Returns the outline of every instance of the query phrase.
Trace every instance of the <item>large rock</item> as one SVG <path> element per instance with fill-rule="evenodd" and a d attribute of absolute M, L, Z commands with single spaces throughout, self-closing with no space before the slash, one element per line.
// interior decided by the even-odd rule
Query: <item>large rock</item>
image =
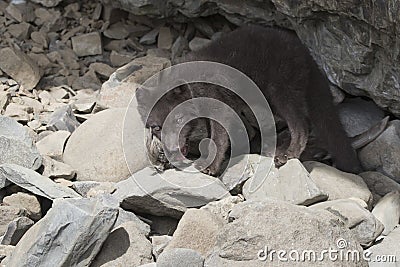
<path fill-rule="evenodd" d="M 290 159 L 285 165 L 278 169 L 273 166 L 265 178 L 259 186 L 252 177 L 247 181 L 246 181 L 243 187 L 243 195 L 248 200 L 264 200 L 267 198 L 272 198 L 289 202 L 293 204 L 304 205 L 310 205 L 317 202 L 328 199 L 328 195 L 319 188 L 315 182 L 311 179 L 310 175 L 298 159 Z"/>
<path fill-rule="evenodd" d="M 144 142 L 144 135 L 142 130 L 144 126 L 139 117 L 139 113 L 137 116 L 131 115 L 129 119 L 135 119 L 135 121 L 131 121 L 132 127 L 125 128 L 124 121 L 126 109 L 121 108 L 119 109 L 109 109 L 98 113 L 87 120 L 71 135 L 66 145 L 63 158 L 64 162 L 77 171 L 77 180 L 82 181 L 117 182 L 127 178 L 133 173 L 149 165 Z M 125 152 L 127 150 L 134 154 L 134 158 L 126 158 Z M 123 144 L 123 134 L 125 134 L 125 138 Z M 125 160 L 129 160 L 128 165 Z"/>
<path fill-rule="evenodd" d="M 388 109 L 398 115 L 400 114 L 400 101 L 396 100 L 398 95 L 398 84 L 400 84 L 400 65 L 397 54 L 392 52 L 397 50 L 397 40 L 400 30 L 397 26 L 400 17 L 393 15 L 398 13 L 398 7 L 389 1 L 373 1 L 361 2 L 357 0 L 342 1 L 316 0 L 301 1 L 281 0 L 257 1 L 259 0 L 239 1 L 195 0 L 170 0 L 166 6 L 163 1 L 103 0 L 103 2 L 125 9 L 136 15 L 148 15 L 161 18 L 170 17 L 182 21 L 185 15 L 191 19 L 195 17 L 203 17 L 218 14 L 223 16 L 233 23 L 238 25 L 252 23 L 267 25 L 276 25 L 286 28 L 294 29 L 302 41 L 310 50 L 322 69 L 326 72 L 331 82 L 342 89 L 352 94 L 369 96 L 380 106 Z"/>
<path fill-rule="evenodd" d="M 359 155 L 361 163 L 366 170 L 377 170 L 382 172 L 392 178 L 396 181 L 400 183 L 400 120 L 394 120 L 389 123 L 387 128 L 380 136 L 360 150 Z"/>
<path fill-rule="evenodd" d="M 369 267 L 399 267 L 400 251 L 399 247 L 400 239 L 400 224 L 396 229 L 387 236 L 383 238 L 380 242 L 369 248 L 366 252 L 366 254 L 370 260 L 369 263 Z"/>
<path fill-rule="evenodd" d="M 130 178 L 120 182 L 116 185 L 117 189 L 113 195 L 119 199 L 123 208 L 140 213 L 147 213 L 159 216 L 170 216 L 179 218 L 187 208 L 199 207 L 216 200 L 229 196 L 229 193 L 225 187 L 219 179 L 200 173 L 186 173 L 182 171 L 168 170 L 160 174 L 151 168 L 146 168 L 137 172 Z"/>
<path fill-rule="evenodd" d="M 42 139 L 38 142 L 37 143 L 37 147 L 39 151 L 42 155 L 45 155 L 57 160 L 61 160 L 62 158 L 63 153 L 66 141 L 70 135 L 70 131 L 59 131 L 52 133 Z"/>
<path fill-rule="evenodd" d="M 143 233 L 135 222 L 129 221 L 120 225 L 112 231 L 104 243 L 100 251 L 90 267 L 98 267 L 103 266 L 103 267 L 126 266 L 139 266 L 139 265 L 153 262 L 152 255 L 152 247 L 150 242 Z"/>
<path fill-rule="evenodd" d="M 32 219 L 36 221 L 40 219 L 42 215 L 41 214 L 41 208 L 40 203 L 37 197 L 33 195 L 21 192 L 17 192 L 9 196 L 4 197 L 3 202 L 5 204 L 10 206 L 14 206 L 21 209 L 25 210 L 27 212 L 27 216 Z"/>
<path fill-rule="evenodd" d="M 359 174 L 364 180 L 373 195 L 373 206 L 378 202 L 380 198 L 393 191 L 400 191 L 400 184 L 396 182 L 392 179 L 378 172 L 368 171 L 370 172 L 364 172 Z"/>
<path fill-rule="evenodd" d="M 11 163 L 20 165 L 24 167 L 29 168 L 36 170 L 41 166 L 42 159 L 34 143 L 32 138 L 29 134 L 28 130 L 14 120 L 0 115 L 0 164 L 7 163 Z"/>
<path fill-rule="evenodd" d="M 342 220 L 346 227 L 348 227 L 353 233 L 355 237 L 361 245 L 366 246 L 370 245 L 384 230 L 384 225 L 372 214 L 355 201 L 350 199 L 342 199 L 338 200 L 328 201 L 316 204 L 311 206 L 311 208 L 316 209 L 324 209 L 330 212 L 341 220 Z"/>
<path fill-rule="evenodd" d="M 202 267 L 204 266 L 204 258 L 201 254 L 194 250 L 182 248 L 176 248 L 162 253 L 157 261 L 157 266 L 160 267 Z"/>
<path fill-rule="evenodd" d="M 372 211 L 372 213 L 379 221 L 383 223 L 385 229 L 382 234 L 387 235 L 400 223 L 400 191 L 396 191 L 388 194 L 382 198 L 380 200 L 377 204 Z"/>
<path fill-rule="evenodd" d="M 120 68 L 110 76 L 109 80 L 103 84 L 98 96 L 99 104 L 106 107 L 115 108 L 126 108 L 132 99 L 137 100 L 133 97 L 137 88 L 149 78 L 153 75 L 171 65 L 170 61 L 164 58 L 151 56 L 144 56 L 136 59 L 124 66 Z"/>
<path fill-rule="evenodd" d="M 30 90 L 34 88 L 38 83 L 41 78 L 40 70 L 36 63 L 21 51 L 7 47 L 0 50 L 0 59 L 1 57 L 0 65 L 0 69 L 11 77 L 16 81 L 26 90 Z"/>
<path fill-rule="evenodd" d="M 354 197 L 362 200 L 370 206 L 371 206 L 372 202 L 372 194 L 369 190 L 367 186 L 361 177 L 353 174 L 343 172 L 332 167 L 318 162 L 309 161 L 303 163 L 305 167 L 310 174 L 311 178 L 321 190 L 328 194 L 329 197 L 328 200 L 345 199 Z"/>
<path fill-rule="evenodd" d="M 60 185 L 32 170 L 13 164 L 2 164 L 0 167 L 0 182 L 5 180 L 17 185 L 35 194 L 52 200 L 57 198 L 76 197 L 80 197 L 80 195 L 73 190 L 67 187 Z"/>
<path fill-rule="evenodd" d="M 325 256 L 322 261 L 308 260 L 305 253 L 306 266 L 367 266 L 366 262 L 362 260 L 362 249 L 349 230 L 333 215 L 325 211 L 315 210 L 281 201 L 270 200 L 261 202 L 257 201 L 247 201 L 235 205 L 229 215 L 229 223 L 226 223 L 217 236 L 217 243 L 213 251 L 206 259 L 205 266 L 229 267 L 250 266 L 259 267 L 268 265 L 275 266 L 298 266 L 302 253 L 306 250 L 311 252 L 308 257 L 312 259 L 315 255 L 320 256 L 323 251 L 327 249 L 349 251 L 355 251 L 361 258 L 360 262 L 332 260 Z M 288 261 L 279 261 L 277 252 L 281 250 L 285 252 L 279 255 Z M 297 256 L 290 251 L 298 251 Z"/>
<path fill-rule="evenodd" d="M 48 212 L 45 217 L 28 230 L 15 248 L 12 254 L 7 260 L 6 266 L 19 266 L 23 267 L 38 266 L 89 266 L 105 241 L 115 222 L 118 212 L 118 204 L 112 197 L 106 197 L 95 199 L 58 199 L 54 201 L 53 206 Z"/>

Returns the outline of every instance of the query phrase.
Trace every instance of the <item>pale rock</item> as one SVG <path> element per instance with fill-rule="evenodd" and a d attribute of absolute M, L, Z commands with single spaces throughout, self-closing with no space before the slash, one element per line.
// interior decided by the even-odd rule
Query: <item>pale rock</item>
<path fill-rule="evenodd" d="M 202 267 L 204 266 L 204 258 L 201 254 L 196 251 L 191 249 L 181 248 L 176 248 L 164 252 L 160 255 L 157 261 L 157 266 L 160 267 Z"/>
<path fill-rule="evenodd" d="M 370 260 L 369 263 L 369 267 L 399 267 L 400 251 L 399 247 L 400 239 L 400 225 L 398 225 L 396 229 L 391 232 L 388 236 L 384 236 L 382 240 L 365 251 L 366 254 Z"/>
<path fill-rule="evenodd" d="M 105 241 L 113 226 L 117 217 L 118 211 L 118 204 L 113 198 L 105 196 L 97 199 L 57 199 L 53 202 L 53 206 L 41 220 L 28 230 L 17 245 L 13 253 L 7 260 L 7 266 L 19 266 L 23 267 L 34 266 L 89 266 Z"/>
<path fill-rule="evenodd" d="M 104 36 L 105 36 L 111 39 L 124 39 L 128 37 L 130 33 L 126 24 L 125 24 L 120 21 L 116 23 L 111 25 L 110 26 L 110 27 L 103 32 Z"/>
<path fill-rule="evenodd" d="M 18 192 L 6 197 L 3 199 L 3 203 L 7 205 L 17 207 L 17 208 L 25 210 L 29 218 L 35 221 L 39 220 L 42 216 L 40 203 L 37 197 L 33 195 L 26 193 L 22 192 Z"/>
<path fill-rule="evenodd" d="M 50 199 L 50 200 L 58 198 L 75 197 L 79 198 L 80 196 L 75 191 L 71 189 L 57 184 L 48 178 L 43 176 L 36 172 L 30 169 L 25 168 L 14 164 L 2 164 L 0 167 L 0 181 L 6 180 L 23 188 L 28 191 L 46 198 Z"/>
<path fill-rule="evenodd" d="M 40 68 L 26 55 L 22 52 L 18 50 L 7 47 L 0 50 L 0 58 L 2 59 L 0 62 L 0 69 L 11 77 L 16 81 L 22 86 L 24 90 L 32 90 L 38 83 L 41 78 Z"/>
<path fill-rule="evenodd" d="M 317 202 L 325 200 L 328 198 L 327 194 L 311 179 L 310 175 L 298 159 L 291 159 L 284 165 L 278 169 L 274 166 L 272 158 L 262 158 L 258 165 L 258 159 L 261 156 L 255 155 L 254 159 L 250 159 L 250 166 L 246 165 L 246 157 L 236 165 L 232 166 L 235 168 L 242 167 L 246 173 L 253 171 L 253 173 L 246 175 L 252 177 L 246 181 L 243 187 L 243 195 L 248 200 L 263 200 L 267 198 L 272 198 L 289 202 L 293 204 L 302 205 L 310 205 Z M 221 180 L 224 181 L 225 175 L 229 174 L 229 168 Z M 258 170 L 256 174 L 254 174 L 254 170 Z"/>
<path fill-rule="evenodd" d="M 77 36 L 71 38 L 72 42 L 72 45 L 73 49 L 77 56 L 81 57 L 85 56 L 102 54 L 102 48 L 101 37 L 99 33 L 97 32 L 92 32 L 90 33 L 84 34 Z"/>
<path fill-rule="evenodd" d="M 6 231 L 10 222 L 19 217 L 24 216 L 26 215 L 26 211 L 17 207 L 13 206 L 0 206 L 0 235 L 3 235 Z"/>
<path fill-rule="evenodd" d="M 172 237 L 168 235 L 161 235 L 159 236 L 153 236 L 151 237 L 152 247 L 152 253 L 154 256 L 157 261 L 158 256 L 163 252 L 165 248 L 169 243 L 172 239 Z"/>
<path fill-rule="evenodd" d="M 71 180 L 75 177 L 76 173 L 76 171 L 67 164 L 64 163 L 53 159 L 47 156 L 43 156 L 43 165 L 44 169 L 43 171 L 43 175 L 50 178 L 51 179 L 55 179 L 62 178 L 67 180 Z"/>
<path fill-rule="evenodd" d="M 189 43 L 189 47 L 191 51 L 197 51 L 205 47 L 210 44 L 211 40 L 199 37 L 194 37 Z"/>
<path fill-rule="evenodd" d="M 116 184 L 117 190 L 113 195 L 121 201 L 121 207 L 135 212 L 152 214 L 158 216 L 169 216 L 179 218 L 187 208 L 200 207 L 210 202 L 224 198 L 230 195 L 226 188 L 219 179 L 200 173 L 193 174 L 171 169 L 159 174 L 153 168 L 146 168 L 136 173 L 130 178 Z"/>
<path fill-rule="evenodd" d="M 368 246 L 383 232 L 384 226 L 377 218 L 366 209 L 361 206 L 356 202 L 352 200 L 348 199 L 339 199 L 315 204 L 309 208 L 316 209 L 323 209 L 328 211 L 339 218 L 353 233 L 355 237 L 361 245 Z"/>
<path fill-rule="evenodd" d="M 0 243 L 3 245 L 11 245 L 15 246 L 26 232 L 34 223 L 35 222 L 26 217 L 20 217 L 13 220 L 13 221 L 9 223 L 6 231 L 2 237 Z"/>
<path fill-rule="evenodd" d="M 127 128 L 124 122 L 126 109 L 109 109 L 100 112 L 91 117 L 86 121 L 72 134 L 67 143 L 64 153 L 63 161 L 77 171 L 77 181 L 115 182 L 123 180 L 127 178 L 131 175 L 130 171 L 134 172 L 143 168 L 150 164 L 148 160 L 145 148 L 143 132 L 136 130 L 144 128 L 138 114 L 129 118 L 131 119 L 134 117 L 133 126 Z M 131 149 L 135 156 L 131 158 L 126 158 L 125 151 Z M 130 160 L 128 166 L 126 160 Z M 123 133 L 125 138 L 123 143 Z"/>
<path fill-rule="evenodd" d="M 49 130 L 56 131 L 64 130 L 65 131 L 74 132 L 80 125 L 75 116 L 73 113 L 71 106 L 67 105 L 58 108 L 52 113 L 48 122 L 47 127 Z"/>
<path fill-rule="evenodd" d="M 388 235 L 400 222 L 400 191 L 396 191 L 387 194 L 387 195 L 380 199 L 372 211 L 372 213 L 379 221 L 383 223 L 384 227 L 383 235 Z"/>
<path fill-rule="evenodd" d="M 321 190 L 323 190 L 329 196 L 328 200 L 344 199 L 354 197 L 361 199 L 367 203 L 370 208 L 372 201 L 372 194 L 363 180 L 360 176 L 354 174 L 348 173 L 343 172 L 332 167 L 318 162 L 309 161 L 303 163 L 303 164 L 310 174 L 311 178 Z"/>
<path fill-rule="evenodd" d="M 47 136 L 42 139 L 36 144 L 38 149 L 42 156 L 48 156 L 56 160 L 62 160 L 65 143 L 71 134 L 69 131 L 64 131 L 60 130 L 53 133 Z"/>

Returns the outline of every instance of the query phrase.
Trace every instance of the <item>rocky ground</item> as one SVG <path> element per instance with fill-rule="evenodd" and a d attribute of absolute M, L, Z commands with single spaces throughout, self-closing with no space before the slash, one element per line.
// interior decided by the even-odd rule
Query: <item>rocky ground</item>
<path fill-rule="evenodd" d="M 219 179 L 202 174 L 189 175 L 175 170 L 168 170 L 162 175 L 174 185 L 159 178 L 149 165 L 142 140 L 144 127 L 137 114 L 132 115 L 133 122 L 127 126 L 123 122 L 126 109 L 138 85 L 157 72 L 171 65 L 183 53 L 198 49 L 225 32 L 230 31 L 236 27 L 218 14 L 206 19 L 197 18 L 186 21 L 158 19 L 137 15 L 94 1 L 35 0 L 31 2 L 0 0 L 0 163 L 0 261 L 5 266 L 270 266 L 400 266 L 400 121 L 393 116 L 384 132 L 376 139 L 358 151 L 365 172 L 358 175 L 345 173 L 323 163 L 292 160 L 279 169 L 273 169 L 259 188 L 251 190 L 258 156 L 239 157 L 236 164 Z M 371 101 L 363 98 L 350 98 L 336 89 L 336 101 L 339 105 L 341 118 L 350 137 L 361 134 L 388 115 Z M 276 253 L 271 265 L 264 252 L 273 250 L 296 251 L 312 250 L 317 253 L 329 248 L 333 250 L 354 251 L 361 256 L 365 253 L 372 261 L 331 260 L 298 262 L 279 261 Z M 130 151 L 123 151 L 122 132 L 129 142 Z M 376 256 L 385 256 L 387 262 L 397 257 L 397 263 L 378 262 Z M 136 180 L 130 178 L 133 172 Z"/>

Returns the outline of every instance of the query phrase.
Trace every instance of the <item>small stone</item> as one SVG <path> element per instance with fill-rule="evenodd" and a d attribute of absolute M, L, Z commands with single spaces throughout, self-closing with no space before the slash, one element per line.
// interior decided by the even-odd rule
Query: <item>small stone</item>
<path fill-rule="evenodd" d="M 15 246 L 30 227 L 33 226 L 34 222 L 30 219 L 26 217 L 20 217 L 15 219 L 11 222 L 9 224 L 6 231 L 1 239 L 1 244 L 4 245 L 11 245 Z"/>
<path fill-rule="evenodd" d="M 40 219 L 42 215 L 41 212 L 41 207 L 39 201 L 36 196 L 27 193 L 19 192 L 8 196 L 7 196 L 3 199 L 3 203 L 10 206 L 13 206 L 26 211 L 29 218 L 36 221 Z"/>
<path fill-rule="evenodd" d="M 41 140 L 36 144 L 38 149 L 42 156 L 48 156 L 56 160 L 62 160 L 65 144 L 71 133 L 68 131 L 64 131 L 60 130 L 62 131 L 57 131 L 47 136 Z"/>
<path fill-rule="evenodd" d="M 67 180 L 71 180 L 75 178 L 76 172 L 75 170 L 68 165 L 62 162 L 57 161 L 49 157 L 45 156 L 43 158 L 43 167 L 44 165 L 43 175 L 50 178 L 51 179 L 55 179 L 62 178 Z"/>
<path fill-rule="evenodd" d="M 57 100 L 68 99 L 69 97 L 69 93 L 65 88 L 61 86 L 62 87 L 54 87 L 50 89 L 50 93 L 51 97 Z"/>
<path fill-rule="evenodd" d="M 163 49 L 171 49 L 172 45 L 173 39 L 171 31 L 169 27 L 161 27 L 159 31 L 158 40 L 158 48 Z"/>
<path fill-rule="evenodd" d="M 44 48 L 47 48 L 48 46 L 48 39 L 46 34 L 40 31 L 36 31 L 31 33 L 31 39 L 35 42 L 39 44 Z"/>
<path fill-rule="evenodd" d="M 46 7 L 54 7 L 58 5 L 62 0 L 33 0 L 31 1 L 42 5 Z"/>
<path fill-rule="evenodd" d="M 71 133 L 80 126 L 80 124 L 77 120 L 73 113 L 72 109 L 68 104 L 67 106 L 61 107 L 54 111 L 51 115 L 48 123 L 47 126 L 48 129 L 54 131 L 58 131 L 63 130 L 71 132 Z"/>
<path fill-rule="evenodd" d="M 28 38 L 29 37 L 32 30 L 32 26 L 29 23 L 24 22 L 17 24 L 13 24 L 8 27 L 8 32 L 17 39 L 20 40 L 24 40 Z"/>
<path fill-rule="evenodd" d="M 9 4 L 5 10 L 7 14 L 8 14 L 17 21 L 20 22 L 30 22 L 34 20 L 35 18 L 34 10 L 32 6 L 33 5 L 28 5 L 24 3 L 22 4 Z"/>
<path fill-rule="evenodd" d="M 157 266 L 160 267 L 202 267 L 204 266 L 204 258 L 201 254 L 196 251 L 191 249 L 181 248 L 175 248 L 162 253 L 159 257 L 157 261 Z"/>
<path fill-rule="evenodd" d="M 4 113 L 4 116 L 15 119 L 16 121 L 21 122 L 28 122 L 30 119 L 30 117 L 27 111 L 25 106 L 18 104 L 14 103 L 10 103 L 7 107 Z"/>
<path fill-rule="evenodd" d="M 74 190 L 82 196 L 85 197 L 87 197 L 87 193 L 88 193 L 90 189 L 100 185 L 101 183 L 102 182 L 88 181 L 74 181 L 72 187 Z"/>
<path fill-rule="evenodd" d="M 3 235 L 7 229 L 9 223 L 15 219 L 21 216 L 25 216 L 26 212 L 26 211 L 17 207 L 13 206 L 0 206 L 0 235 Z"/>
<path fill-rule="evenodd" d="M 90 33 L 77 36 L 71 38 L 72 42 L 72 46 L 74 51 L 76 55 L 81 57 L 84 56 L 94 55 L 98 55 L 102 54 L 102 47 L 100 34 L 97 32 L 94 32 Z"/>
<path fill-rule="evenodd" d="M 29 57 L 22 52 L 15 49 L 9 48 L 8 47 L 0 50 L 0 58 L 2 59 L 0 62 L 0 69 L 6 73 L 16 81 L 26 90 L 30 90 L 34 88 L 40 80 L 41 76 L 39 68 Z"/>
<path fill-rule="evenodd" d="M 383 223 L 384 227 L 383 235 L 387 235 L 399 224 L 400 220 L 400 191 L 396 191 L 387 194 L 387 195 L 380 199 L 372 211 L 372 213 L 379 221 Z"/>
<path fill-rule="evenodd" d="M 159 236 L 153 236 L 151 237 L 152 247 L 152 254 L 154 255 L 155 259 L 157 259 L 159 255 L 163 252 L 165 248 L 172 239 L 172 237 L 167 235 L 163 235 Z"/>
<path fill-rule="evenodd" d="M 196 18 L 194 21 L 194 25 L 197 30 L 202 34 L 208 38 L 212 38 L 215 32 L 211 26 L 209 24 L 207 20 L 200 18 Z"/>
<path fill-rule="evenodd" d="M 329 197 L 328 200 L 344 199 L 354 197 L 361 199 L 368 204 L 369 208 L 372 203 L 372 194 L 363 180 L 360 176 L 349 173 L 343 172 L 332 167 L 318 162 L 308 161 L 303 163 L 304 167 L 307 169 L 310 174 L 311 178 L 321 190 L 328 194 Z"/>
<path fill-rule="evenodd" d="M 156 42 L 157 37 L 159 33 L 159 29 L 157 28 L 155 28 L 141 37 L 139 41 L 140 44 L 147 45 L 155 44 Z"/>
<path fill-rule="evenodd" d="M 194 37 L 189 43 L 189 47 L 191 51 L 197 51 L 207 46 L 211 41 L 211 40 L 203 38 L 198 37 Z"/>
<path fill-rule="evenodd" d="M 13 164 L 2 164 L 0 167 L 0 180 L 6 180 L 23 188 L 28 191 L 46 198 L 52 200 L 57 198 L 61 198 L 72 197 L 79 198 L 80 196 L 75 191 L 71 189 L 57 184 L 48 178 L 43 176 L 36 172 L 32 170 Z"/>
<path fill-rule="evenodd" d="M 134 57 L 134 55 L 127 53 L 119 53 L 115 51 L 112 51 L 110 55 L 110 61 L 112 66 L 115 67 L 120 67 L 132 61 Z"/>
<path fill-rule="evenodd" d="M 91 64 L 90 63 L 89 69 L 91 69 L 95 71 L 98 74 L 103 77 L 108 79 L 115 70 L 116 69 L 104 63 L 96 62 Z"/>
<path fill-rule="evenodd" d="M 187 39 L 182 36 L 178 36 L 178 38 L 177 38 L 172 46 L 171 51 L 171 55 L 172 59 L 182 56 L 184 50 L 189 48 L 187 47 L 189 47 Z"/>
<path fill-rule="evenodd" d="M 127 28 L 127 25 L 123 23 L 121 21 L 111 25 L 107 30 L 105 30 L 103 34 L 107 37 L 111 39 L 118 39 L 118 40 L 127 38 L 129 36 L 129 32 Z"/>
<path fill-rule="evenodd" d="M 4 110 L 5 110 L 11 99 L 11 94 L 8 92 L 1 92 L 0 90 L 0 114 L 2 114 Z"/>
<path fill-rule="evenodd" d="M 92 188 L 87 192 L 87 197 L 95 197 L 99 195 L 106 194 L 112 194 L 116 189 L 115 183 L 109 182 L 102 182 L 104 183 L 100 183 L 99 185 Z"/>

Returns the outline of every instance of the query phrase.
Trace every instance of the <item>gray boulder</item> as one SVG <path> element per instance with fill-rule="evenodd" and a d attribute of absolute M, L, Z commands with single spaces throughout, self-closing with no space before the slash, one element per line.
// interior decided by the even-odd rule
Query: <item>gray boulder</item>
<path fill-rule="evenodd" d="M 400 191 L 395 191 L 388 194 L 382 198 L 380 200 L 377 204 L 372 211 L 372 213 L 379 221 L 383 223 L 384 227 L 383 235 L 388 235 L 400 222 Z"/>
<path fill-rule="evenodd" d="M 57 199 L 53 202 L 53 206 L 48 212 L 45 217 L 28 230 L 15 248 L 11 256 L 7 259 L 6 266 L 19 266 L 23 267 L 42 266 L 89 266 L 105 241 L 114 224 L 118 214 L 118 203 L 111 197 L 106 196 L 96 199 Z"/>
<path fill-rule="evenodd" d="M 369 263 L 369 267 L 399 267 L 400 251 L 399 247 L 400 241 L 400 224 L 398 227 L 387 236 L 382 238 L 379 243 L 378 243 L 366 250 L 366 254 L 370 260 Z"/>
<path fill-rule="evenodd" d="M 359 174 L 364 180 L 373 195 L 373 207 L 378 202 L 380 198 L 393 191 L 400 191 L 400 184 L 396 182 L 392 179 L 378 172 L 368 171 L 370 172 L 364 172 Z"/>
<path fill-rule="evenodd" d="M 201 254 L 194 250 L 183 248 L 175 248 L 162 253 L 159 258 L 157 262 L 157 267 L 203 267 L 204 262 L 204 258 Z"/>

